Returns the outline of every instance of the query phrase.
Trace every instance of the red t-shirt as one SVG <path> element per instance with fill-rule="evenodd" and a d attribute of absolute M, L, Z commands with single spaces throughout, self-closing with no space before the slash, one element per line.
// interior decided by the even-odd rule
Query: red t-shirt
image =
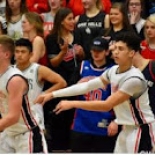
<path fill-rule="evenodd" d="M 149 59 L 155 59 L 155 49 L 151 49 L 148 44 L 146 40 L 145 40 L 141 42 L 142 50 L 141 49 L 141 54 L 144 58 Z"/>
<path fill-rule="evenodd" d="M 42 13 L 49 11 L 48 1 L 46 0 L 26 0 L 26 3 L 29 11 L 39 13 L 39 14 Z M 38 4 L 37 8 L 36 6 L 35 8 L 35 4 Z"/>

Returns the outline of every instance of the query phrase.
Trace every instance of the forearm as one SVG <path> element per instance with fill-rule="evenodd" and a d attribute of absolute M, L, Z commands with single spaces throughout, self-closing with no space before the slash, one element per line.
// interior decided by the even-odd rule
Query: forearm
<path fill-rule="evenodd" d="M 61 52 L 56 56 L 50 59 L 50 62 L 53 67 L 58 67 L 63 60 L 63 59 L 66 54 L 66 53 L 63 52 L 63 51 L 59 51 Z"/>
<path fill-rule="evenodd" d="M 52 92 L 52 96 L 55 98 L 58 97 L 62 97 L 75 96 L 84 94 L 92 90 L 94 90 L 100 88 L 105 88 L 105 86 L 102 81 L 100 77 L 96 78 L 87 82 L 79 83 L 66 88 L 55 91 Z"/>
<path fill-rule="evenodd" d="M 54 85 L 48 89 L 43 92 L 45 93 L 49 93 L 53 91 L 55 91 L 66 87 L 67 85 L 68 84 L 64 81 L 65 82 L 59 83 Z"/>
<path fill-rule="evenodd" d="M 102 112 L 100 111 L 104 112 L 112 110 L 110 109 L 112 108 L 108 105 L 107 105 L 105 101 L 97 100 L 95 101 L 70 101 L 70 105 L 71 103 L 73 108 L 78 108 L 90 111 L 99 111 Z"/>

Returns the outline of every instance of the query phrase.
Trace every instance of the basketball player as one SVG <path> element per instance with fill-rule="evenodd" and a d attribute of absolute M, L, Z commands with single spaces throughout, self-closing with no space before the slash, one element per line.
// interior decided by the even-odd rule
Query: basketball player
<path fill-rule="evenodd" d="M 1 130 L 0 139 L 0 153 L 4 154 L 11 153 L 47 153 L 47 148 L 44 136 L 37 124 L 37 123 L 34 117 L 30 108 L 30 106 L 27 95 L 28 91 L 28 83 L 26 79 L 24 77 L 21 71 L 11 66 L 11 59 L 13 55 L 15 47 L 14 42 L 12 39 L 7 36 L 1 34 L 0 39 L 0 112 L 2 116 L 0 120 L 0 132 Z"/>
<path fill-rule="evenodd" d="M 31 42 L 27 39 L 23 38 L 18 39 L 15 44 L 16 45 L 15 50 L 15 57 L 16 63 L 15 67 L 22 71 L 23 75 L 28 79 L 29 85 L 29 90 L 28 95 L 31 106 L 31 108 L 33 112 L 36 116 L 36 118 L 41 128 L 41 129 L 45 130 L 44 124 L 44 120 L 43 109 L 42 105 L 38 104 L 34 104 L 33 101 L 42 93 L 50 92 L 54 90 L 56 90 L 62 88 L 66 86 L 66 83 L 64 79 L 58 74 L 53 71 L 47 67 L 36 63 L 32 63 L 31 64 L 30 59 L 32 55 L 32 46 Z M 52 87 L 43 92 L 44 82 L 47 81 L 51 83 L 52 83 Z"/>
<path fill-rule="evenodd" d="M 75 108 L 79 108 L 87 110 L 102 111 L 108 111 L 113 108 L 116 116 L 117 124 L 123 125 L 123 129 L 119 134 L 117 139 L 115 148 L 114 153 L 153 153 L 155 145 L 155 122 L 153 113 L 149 103 L 147 83 L 143 75 L 140 70 L 132 66 L 132 62 L 136 51 L 140 50 L 140 40 L 135 34 L 129 33 L 122 33 L 117 36 L 114 44 L 114 48 L 112 51 L 113 57 L 115 61 L 118 65 L 113 66 L 108 70 L 103 73 L 100 77 L 81 84 L 77 84 L 68 88 L 52 92 L 51 94 L 45 95 L 40 98 L 40 102 L 42 99 L 42 104 L 48 100 L 52 98 L 63 96 L 70 96 L 74 95 L 83 94 L 90 91 L 99 88 L 106 88 L 107 84 L 111 83 L 111 88 L 112 94 L 104 101 L 61 101 L 55 108 L 54 112 L 59 113 L 64 110 Z"/>

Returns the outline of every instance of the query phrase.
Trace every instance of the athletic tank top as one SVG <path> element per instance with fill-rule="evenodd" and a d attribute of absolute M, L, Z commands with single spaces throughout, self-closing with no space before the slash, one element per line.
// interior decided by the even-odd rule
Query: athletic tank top
<path fill-rule="evenodd" d="M 118 65 L 115 65 L 102 75 L 104 78 L 105 79 L 109 80 L 111 84 L 111 93 L 113 93 L 117 91 L 118 90 L 120 90 L 130 95 L 134 95 L 129 99 L 118 105 L 113 108 L 117 119 L 117 123 L 120 125 L 140 125 L 152 122 L 153 120 L 154 122 L 154 116 L 150 106 L 149 101 L 148 93 L 147 84 L 143 75 L 140 70 L 134 67 L 132 67 L 127 71 L 123 73 L 117 73 L 118 67 Z M 126 83 L 124 82 L 130 79 L 132 80 L 132 77 L 134 77 L 142 81 L 141 89 L 140 87 L 139 90 L 139 94 L 136 95 L 136 97 L 134 97 L 135 95 L 136 94 L 131 94 L 129 93 L 134 93 L 127 90 L 123 90 L 122 85 Z M 132 83 L 133 87 L 135 86 L 136 88 L 136 83 Z M 127 87 L 126 85 L 125 89 Z"/>
<path fill-rule="evenodd" d="M 31 114 L 30 106 L 27 95 L 27 93 L 26 91 L 24 96 L 23 94 L 22 106 L 20 118 L 18 122 L 18 123 L 15 124 L 5 129 L 8 135 L 15 135 L 27 132 L 29 130 L 33 129 L 37 124 L 34 118 L 32 112 Z M 26 79 L 24 78 L 22 73 L 17 69 L 10 66 L 6 72 L 2 75 L 1 74 L 0 80 L 0 84 L 1 86 L 0 91 L 2 91 L 4 95 L 4 98 L 0 98 L 0 109 L 2 117 L 6 116 L 8 112 L 8 95 L 7 86 L 12 77 L 16 76 L 20 76 L 21 77 L 26 81 Z M 20 83 L 19 86 L 20 88 Z"/>
<path fill-rule="evenodd" d="M 150 71 L 153 70 L 151 68 L 152 64 L 151 66 L 151 61 L 149 61 L 149 64 L 144 68 L 142 72 L 145 77 L 146 81 L 147 79 L 148 89 L 149 87 L 148 91 L 149 95 L 150 105 L 155 116 L 155 79 L 152 78 L 151 74 L 154 74 Z"/>
<path fill-rule="evenodd" d="M 38 80 L 38 70 L 40 65 L 36 63 L 32 63 L 30 66 L 23 71 L 22 72 L 25 78 L 27 78 L 29 85 L 28 97 L 31 109 L 34 116 L 38 124 L 41 128 L 44 128 L 44 121 L 43 112 L 43 108 L 44 107 L 40 106 L 40 110 L 36 107 L 39 105 L 33 103 L 36 98 L 42 93 L 44 84 L 40 84 Z M 39 110 L 39 112 L 37 111 Z M 15 66 L 16 68 L 16 65 Z"/>

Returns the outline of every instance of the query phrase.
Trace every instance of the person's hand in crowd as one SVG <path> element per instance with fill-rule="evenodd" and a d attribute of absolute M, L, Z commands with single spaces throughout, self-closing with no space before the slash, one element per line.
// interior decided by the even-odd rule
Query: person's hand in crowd
<path fill-rule="evenodd" d="M 136 12 L 132 12 L 130 15 L 130 19 L 129 17 L 130 21 L 130 23 L 131 25 L 136 23 L 137 22 L 137 18 L 139 15 L 139 13 L 135 11 Z"/>
<path fill-rule="evenodd" d="M 85 55 L 83 49 L 81 45 L 75 44 L 74 45 L 75 54 L 77 57 L 78 58 L 81 60 L 83 59 Z"/>

